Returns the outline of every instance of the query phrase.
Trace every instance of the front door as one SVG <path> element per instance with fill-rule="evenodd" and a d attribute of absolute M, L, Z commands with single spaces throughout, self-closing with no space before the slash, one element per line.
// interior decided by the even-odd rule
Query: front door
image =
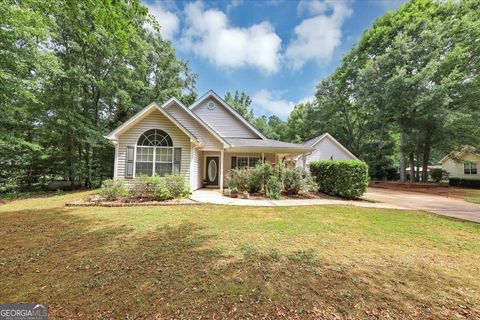
<path fill-rule="evenodd" d="M 218 185 L 219 174 L 219 157 L 206 157 L 206 177 L 207 185 Z"/>

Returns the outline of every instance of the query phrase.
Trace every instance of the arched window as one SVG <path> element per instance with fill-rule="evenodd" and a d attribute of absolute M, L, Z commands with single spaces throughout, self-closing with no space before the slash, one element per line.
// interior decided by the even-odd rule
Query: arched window
<path fill-rule="evenodd" d="M 155 173 L 160 176 L 164 176 L 167 174 L 172 174 L 174 166 L 174 153 L 173 142 L 170 136 L 162 130 L 158 129 L 152 129 L 143 133 L 139 138 L 137 142 L 135 171 L 136 175 L 144 174 L 150 176 Z"/>
<path fill-rule="evenodd" d="M 173 147 L 173 143 L 171 138 L 167 133 L 162 130 L 158 129 L 152 129 L 143 133 L 138 140 L 137 145 L 138 146 L 152 146 L 169 147 Z"/>

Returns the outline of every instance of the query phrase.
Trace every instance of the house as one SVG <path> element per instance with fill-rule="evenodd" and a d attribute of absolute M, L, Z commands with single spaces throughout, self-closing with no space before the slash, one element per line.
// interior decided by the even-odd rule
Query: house
<path fill-rule="evenodd" d="M 325 133 L 303 143 L 303 146 L 308 147 L 313 149 L 313 151 L 309 153 L 298 156 L 294 159 L 296 162 L 296 166 L 305 168 L 310 162 L 320 160 L 360 160 L 340 143 L 331 135 L 329 133 Z"/>
<path fill-rule="evenodd" d="M 449 173 L 449 177 L 462 178 L 480 178 L 480 172 L 478 169 L 480 166 L 480 154 L 475 147 L 468 146 L 459 151 L 453 151 L 440 160 L 441 165 L 443 170 Z"/>
<path fill-rule="evenodd" d="M 213 91 L 209 91 L 188 107 L 175 98 L 170 99 L 162 105 L 153 102 L 106 136 L 115 147 L 114 179 L 132 179 L 141 174 L 151 175 L 155 173 L 161 176 L 168 174 L 182 174 L 189 181 L 192 191 L 201 188 L 205 182 L 207 186 L 223 189 L 226 175 L 231 168 L 254 167 L 258 162 L 267 161 L 274 164 L 284 159 L 312 152 L 312 147 L 302 144 L 295 144 L 268 139 Z"/>

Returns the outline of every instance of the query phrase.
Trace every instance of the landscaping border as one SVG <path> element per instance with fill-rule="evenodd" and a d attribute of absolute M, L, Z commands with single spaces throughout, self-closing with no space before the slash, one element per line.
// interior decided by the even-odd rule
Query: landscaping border
<path fill-rule="evenodd" d="M 190 205 L 201 205 L 204 203 L 189 199 L 178 201 L 157 201 L 135 202 L 125 202 L 121 203 L 117 202 L 83 202 L 75 201 L 66 203 L 65 206 L 70 207 L 120 207 L 155 206 L 170 206 L 183 205 L 181 206 Z"/>

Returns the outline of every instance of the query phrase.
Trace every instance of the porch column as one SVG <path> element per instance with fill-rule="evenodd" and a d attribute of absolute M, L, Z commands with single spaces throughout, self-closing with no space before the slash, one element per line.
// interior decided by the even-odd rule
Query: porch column
<path fill-rule="evenodd" d="M 219 180 L 220 178 L 219 185 L 220 189 L 223 193 L 223 176 L 224 160 L 224 151 L 223 148 L 220 152 L 220 171 Z"/>
<path fill-rule="evenodd" d="M 264 152 L 262 152 L 262 159 L 261 163 L 264 164 L 265 163 L 264 156 Z"/>

